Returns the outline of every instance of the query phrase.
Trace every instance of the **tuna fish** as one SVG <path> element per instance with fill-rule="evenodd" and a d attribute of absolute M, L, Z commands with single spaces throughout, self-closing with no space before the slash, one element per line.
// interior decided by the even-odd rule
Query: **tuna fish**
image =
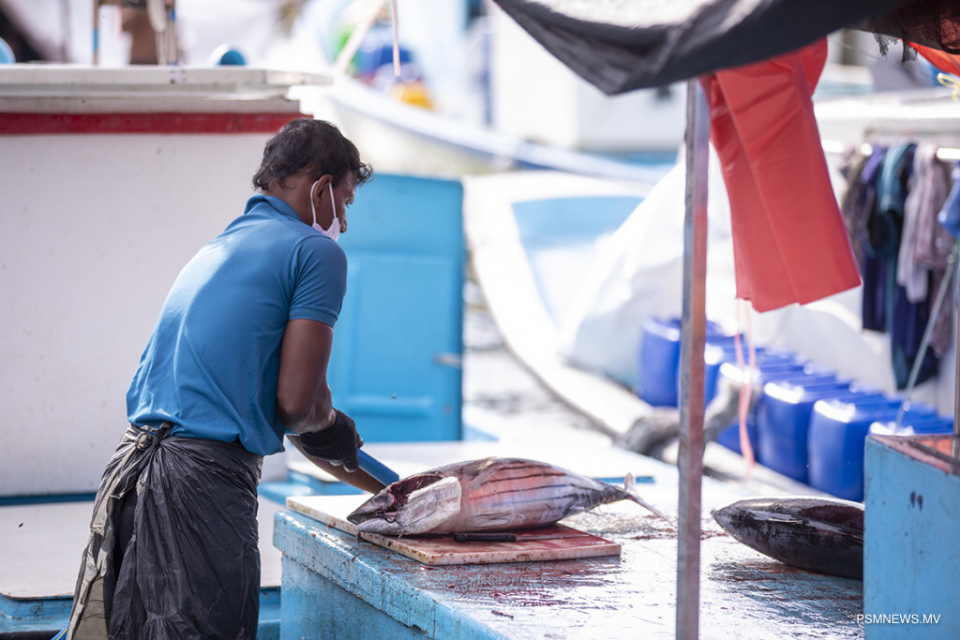
<path fill-rule="evenodd" d="M 599 505 L 624 500 L 632 500 L 661 517 L 661 513 L 633 493 L 633 477 L 628 477 L 623 490 L 542 462 L 509 458 L 487 458 L 453 464 L 410 476 L 388 486 L 351 513 L 347 519 L 357 526 L 358 531 L 392 535 L 440 534 L 455 532 L 500 531 L 535 527 L 554 523 L 574 513 L 591 509 Z"/>
<path fill-rule="evenodd" d="M 864 510 L 862 504 L 843 500 L 805 497 L 769 498 L 765 497 L 739 501 L 711 513 L 721 527 L 737 540 L 766 555 L 787 564 L 809 571 L 858 579 L 862 579 L 863 562 Z"/>

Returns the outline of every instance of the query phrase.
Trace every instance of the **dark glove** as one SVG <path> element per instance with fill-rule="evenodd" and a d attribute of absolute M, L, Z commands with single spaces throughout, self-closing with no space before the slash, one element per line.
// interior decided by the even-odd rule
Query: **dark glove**
<path fill-rule="evenodd" d="M 359 467 L 358 454 L 358 448 L 363 445 L 363 441 L 357 433 L 354 421 L 342 411 L 335 409 L 336 419 L 332 425 L 320 431 L 310 432 L 300 434 L 300 440 L 303 451 L 310 455 L 324 460 L 335 466 L 343 466 L 344 470 L 350 472 L 356 471 Z"/>

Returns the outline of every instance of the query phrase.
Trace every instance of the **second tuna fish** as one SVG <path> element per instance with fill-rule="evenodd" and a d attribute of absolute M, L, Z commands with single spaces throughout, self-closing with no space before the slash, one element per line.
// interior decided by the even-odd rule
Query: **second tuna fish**
<path fill-rule="evenodd" d="M 790 565 L 810 571 L 858 579 L 862 579 L 863 564 L 864 510 L 862 504 L 843 500 L 805 497 L 764 498 L 742 500 L 713 512 L 714 519 L 735 539 L 768 556 Z"/>

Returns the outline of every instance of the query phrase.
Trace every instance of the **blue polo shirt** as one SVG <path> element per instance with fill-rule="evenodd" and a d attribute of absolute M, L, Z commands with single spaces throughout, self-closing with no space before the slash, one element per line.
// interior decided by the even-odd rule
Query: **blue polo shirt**
<path fill-rule="evenodd" d="M 345 294 L 347 265 L 344 252 L 336 243 L 302 222 L 290 206 L 275 197 L 256 195 L 248 201 L 245 212 L 187 263 L 172 286 L 127 394 L 128 420 L 142 426 L 169 421 L 174 425 L 173 434 L 228 442 L 238 441 L 251 453 L 266 455 L 283 450 L 284 427 L 275 415 L 281 341 L 289 319 L 312 319 L 334 327 Z"/>

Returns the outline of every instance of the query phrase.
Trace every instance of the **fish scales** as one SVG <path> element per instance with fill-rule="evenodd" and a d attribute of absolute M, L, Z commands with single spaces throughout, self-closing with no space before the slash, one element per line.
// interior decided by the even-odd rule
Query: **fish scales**
<path fill-rule="evenodd" d="M 570 513 L 589 509 L 605 502 L 608 494 L 603 487 L 584 487 L 568 482 L 557 483 L 552 481 L 554 475 L 522 478 L 507 478 L 509 489 L 502 489 L 503 483 L 492 479 L 468 496 L 463 497 L 459 514 L 446 525 L 447 532 L 470 530 L 480 530 L 503 527 L 516 528 L 539 526 L 558 521 Z M 550 477 L 551 483 L 530 482 Z"/>
<path fill-rule="evenodd" d="M 387 487 L 347 517 L 359 530 L 394 535 L 439 534 L 457 532 L 512 530 L 541 526 L 555 522 L 574 513 L 590 509 L 603 504 L 626 499 L 632 500 L 661 515 L 634 494 L 543 462 L 514 458 L 488 458 L 448 465 L 403 479 Z"/>

